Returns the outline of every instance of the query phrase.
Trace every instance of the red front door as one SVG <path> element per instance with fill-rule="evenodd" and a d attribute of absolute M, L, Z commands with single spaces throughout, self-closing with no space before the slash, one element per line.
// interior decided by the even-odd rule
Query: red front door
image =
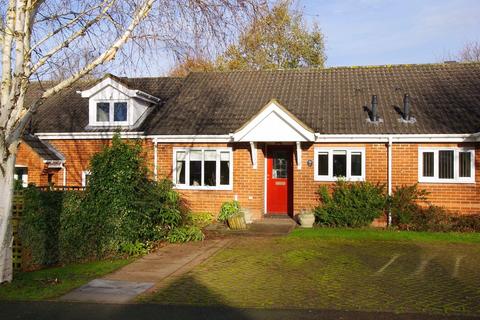
<path fill-rule="evenodd" d="M 290 214 L 292 211 L 292 197 L 293 193 L 292 174 L 292 148 L 284 146 L 268 146 L 267 153 L 267 214 Z"/>

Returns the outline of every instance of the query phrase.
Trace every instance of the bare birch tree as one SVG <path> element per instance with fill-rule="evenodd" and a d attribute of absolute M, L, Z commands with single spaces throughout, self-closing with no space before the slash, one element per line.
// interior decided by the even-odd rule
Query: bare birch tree
<path fill-rule="evenodd" d="M 176 53 L 189 44 L 189 35 L 205 34 L 205 41 L 230 37 L 227 33 L 258 14 L 264 5 L 261 0 L 0 0 L 1 85 L 0 90 L 0 283 L 12 280 L 12 233 L 10 225 L 15 157 L 24 129 L 37 109 L 42 107 L 44 101 L 72 85 L 81 78 L 90 74 L 100 66 L 138 62 L 146 51 L 160 49 Z M 27 103 L 26 94 L 31 82 L 46 80 L 53 76 L 59 80 L 46 86 L 39 97 Z"/>
<path fill-rule="evenodd" d="M 467 62 L 480 62 L 480 42 L 470 42 L 466 43 L 464 47 L 462 49 L 459 54 L 459 57 L 460 61 Z"/>

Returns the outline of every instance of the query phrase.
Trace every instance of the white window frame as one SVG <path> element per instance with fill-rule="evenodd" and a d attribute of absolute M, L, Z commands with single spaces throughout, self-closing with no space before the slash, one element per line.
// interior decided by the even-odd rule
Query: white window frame
<path fill-rule="evenodd" d="M 173 181 L 175 189 L 196 190 L 233 190 L 233 155 L 232 148 L 228 147 L 222 147 L 218 148 L 214 147 L 193 147 L 187 148 L 173 147 L 173 161 L 172 165 L 173 169 Z M 216 186 L 204 186 L 204 165 L 205 151 L 216 151 Z M 201 181 L 202 185 L 200 186 L 192 186 L 188 185 L 190 178 L 190 151 L 202 151 Z M 230 161 L 229 184 L 227 185 L 220 185 L 220 152 L 228 152 Z M 185 152 L 185 184 L 178 184 L 176 180 L 177 175 L 176 168 L 176 155 L 178 151 Z"/>
<path fill-rule="evenodd" d="M 86 183 L 87 181 L 87 176 L 91 175 L 91 171 L 89 170 L 86 170 L 82 171 L 82 187 L 87 187 Z"/>
<path fill-rule="evenodd" d="M 425 183 L 475 183 L 475 148 L 461 147 L 419 147 L 418 152 L 418 182 Z M 454 179 L 439 179 L 439 167 L 438 163 L 439 151 L 454 151 Z M 471 177 L 459 177 L 459 152 L 469 152 L 471 155 Z M 423 177 L 423 153 L 428 152 L 433 153 L 434 157 L 434 177 Z"/>
<path fill-rule="evenodd" d="M 97 125 L 109 125 L 107 126 L 114 125 L 125 126 L 129 124 L 130 112 L 130 105 L 129 101 L 124 99 L 112 100 L 100 99 L 102 100 L 95 100 L 94 103 L 95 108 L 94 109 L 94 120 L 95 120 L 94 124 Z M 114 104 L 117 103 L 126 103 L 127 105 L 127 116 L 126 121 L 114 121 Z M 109 105 L 109 121 L 97 121 L 97 120 L 98 103 L 108 103 Z"/>
<path fill-rule="evenodd" d="M 23 174 L 20 178 L 14 171 L 14 179 L 22 181 L 22 187 L 28 187 L 28 166 L 22 165 L 15 165 L 15 169 L 19 168 L 23 168 L 27 169 L 27 174 Z"/>
<path fill-rule="evenodd" d="M 346 152 L 347 162 L 347 169 L 346 167 L 347 176 L 342 178 L 348 181 L 365 181 L 366 173 L 366 164 L 365 147 L 314 147 L 314 181 L 336 181 L 340 178 L 333 176 L 333 153 L 339 151 Z M 351 176 L 351 153 L 361 153 L 361 158 L 362 176 Z M 328 175 L 318 175 L 318 158 L 320 153 L 328 153 Z"/>

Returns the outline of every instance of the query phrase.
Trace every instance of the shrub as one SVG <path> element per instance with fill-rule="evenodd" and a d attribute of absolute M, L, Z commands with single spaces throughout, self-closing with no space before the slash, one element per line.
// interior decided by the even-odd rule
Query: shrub
<path fill-rule="evenodd" d="M 413 219 L 416 218 L 421 210 L 420 203 L 426 203 L 428 192 L 425 190 L 418 189 L 418 184 L 413 184 L 415 185 L 397 187 L 389 199 L 389 207 L 391 211 L 393 225 L 397 226 L 403 229 L 408 229 L 412 228 Z"/>
<path fill-rule="evenodd" d="M 43 192 L 34 187 L 29 187 L 24 189 L 24 208 L 22 218 L 20 221 L 19 232 L 23 245 L 31 255 L 31 262 L 36 265 L 45 265 L 45 266 L 57 264 L 59 260 L 59 250 L 58 243 L 59 237 L 60 215 L 62 208 L 64 193 L 52 191 Z"/>
<path fill-rule="evenodd" d="M 218 221 L 224 222 L 228 220 L 230 218 L 241 213 L 240 208 L 239 202 L 235 200 L 233 200 L 228 202 L 224 202 L 221 207 L 220 212 L 218 217 Z"/>
<path fill-rule="evenodd" d="M 149 249 L 147 244 L 138 241 L 134 242 L 135 243 L 129 242 L 121 243 L 119 247 L 120 251 L 120 253 L 123 253 L 129 256 L 135 256 L 144 255 L 148 253 Z"/>
<path fill-rule="evenodd" d="M 386 200 L 384 189 L 384 185 L 377 184 L 375 185 L 368 182 L 351 183 L 340 180 L 335 183 L 331 196 L 328 190 L 327 186 L 322 186 L 318 192 L 320 198 L 321 204 L 313 210 L 319 224 L 327 226 L 342 227 L 359 227 L 368 225 L 382 214 L 385 206 Z"/>
<path fill-rule="evenodd" d="M 212 213 L 206 212 L 197 212 L 193 213 L 189 213 L 186 219 L 186 224 L 196 226 L 199 228 L 203 228 L 211 224 L 212 223 L 214 218 Z"/>
<path fill-rule="evenodd" d="M 468 215 L 457 215 L 452 218 L 454 227 L 454 231 L 463 232 L 480 232 L 480 214 L 472 214 Z"/>
<path fill-rule="evenodd" d="M 171 230 L 167 237 L 167 240 L 171 243 L 181 243 L 191 241 L 199 241 L 204 239 L 204 235 L 201 230 L 201 229 L 196 226 L 182 226 Z"/>

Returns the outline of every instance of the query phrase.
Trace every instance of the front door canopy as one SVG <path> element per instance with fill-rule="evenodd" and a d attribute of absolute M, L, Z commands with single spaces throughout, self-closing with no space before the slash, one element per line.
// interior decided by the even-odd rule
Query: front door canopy
<path fill-rule="evenodd" d="M 302 142 L 315 141 L 315 135 L 314 131 L 293 115 L 276 100 L 272 100 L 264 107 L 251 119 L 232 135 L 234 142 Z"/>

